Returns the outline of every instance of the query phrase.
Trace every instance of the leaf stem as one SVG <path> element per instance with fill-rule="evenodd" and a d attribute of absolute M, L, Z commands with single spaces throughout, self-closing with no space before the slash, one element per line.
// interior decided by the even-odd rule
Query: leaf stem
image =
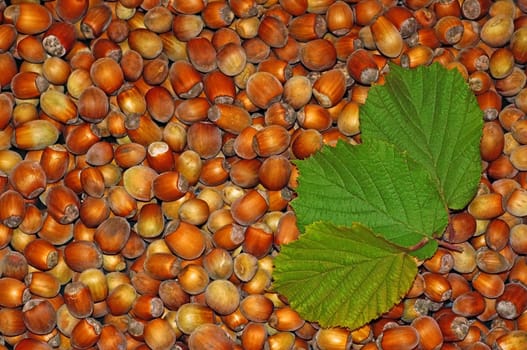
<path fill-rule="evenodd" d="M 443 240 L 437 240 L 439 246 L 446 248 L 453 251 L 459 252 L 463 252 L 463 247 L 447 242 Z"/>
<path fill-rule="evenodd" d="M 427 237 L 423 237 L 423 239 L 414 245 L 406 248 L 409 249 L 407 250 L 414 252 L 412 251 L 416 251 L 421 248 L 429 242 L 429 238 Z"/>

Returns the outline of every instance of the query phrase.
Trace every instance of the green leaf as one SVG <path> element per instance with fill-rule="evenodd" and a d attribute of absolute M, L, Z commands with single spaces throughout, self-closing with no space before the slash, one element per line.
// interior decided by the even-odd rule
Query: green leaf
<path fill-rule="evenodd" d="M 454 70 L 447 70 L 437 63 L 430 66 L 413 69 L 404 69 L 392 64 L 384 85 L 371 87 L 367 99 L 360 112 L 362 139 L 365 144 L 376 138 L 393 144 L 421 164 L 429 171 L 448 207 L 452 209 L 463 209 L 475 194 L 481 175 L 479 141 L 481 137 L 483 120 L 481 111 L 473 94 L 459 73 Z"/>
<path fill-rule="evenodd" d="M 299 173 L 298 197 L 291 202 L 296 214 L 300 228 L 316 221 L 326 221 L 343 226 L 348 226 L 355 222 L 360 222 L 395 244 L 405 247 L 411 247 L 424 240 L 441 235 L 448 222 L 448 213 L 436 187 L 425 169 L 390 144 L 372 139 L 368 144 L 352 145 L 340 141 L 335 147 L 324 146 L 320 152 L 305 160 L 297 162 Z M 431 240 L 428 244 L 412 254 L 420 258 L 432 256 L 438 246 L 436 240 Z"/>
<path fill-rule="evenodd" d="M 290 305 L 308 320 L 317 320 L 323 327 L 334 326 L 341 326 L 354 329 L 363 325 L 388 310 L 402 298 L 411 286 L 417 272 L 417 266 L 414 259 L 402 248 L 395 245 L 376 235 L 364 226 L 355 223 L 349 228 L 339 227 L 329 223 L 316 222 L 306 227 L 306 232 L 296 241 L 284 246 L 275 259 L 274 280 L 274 288 L 287 297 Z"/>

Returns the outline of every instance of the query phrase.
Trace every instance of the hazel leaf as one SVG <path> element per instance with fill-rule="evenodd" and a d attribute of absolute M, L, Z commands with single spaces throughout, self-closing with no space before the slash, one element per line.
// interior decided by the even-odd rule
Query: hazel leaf
<path fill-rule="evenodd" d="M 474 95 L 460 74 L 454 70 L 448 70 L 436 62 L 430 66 L 411 69 L 405 69 L 392 64 L 384 85 L 374 86 L 369 90 L 367 100 L 360 110 L 360 120 L 363 143 L 368 143 L 374 139 L 380 139 L 392 144 L 425 167 L 430 174 L 447 206 L 452 209 L 463 209 L 475 195 L 481 175 L 481 167 L 479 143 L 481 137 L 483 121 L 482 114 Z"/>
<path fill-rule="evenodd" d="M 448 222 L 448 212 L 439 194 L 426 169 L 388 143 L 372 139 L 368 144 L 352 145 L 342 142 L 337 143 L 336 147 L 325 146 L 315 155 L 305 160 L 297 162 L 299 173 L 298 197 L 291 202 L 297 216 L 300 228 L 316 221 L 326 221 L 343 226 L 348 226 L 355 222 L 360 222 L 393 243 L 408 248 L 427 242 L 422 248 L 411 253 L 422 260 L 434 254 L 438 244 L 433 238 L 442 234 Z"/>
<path fill-rule="evenodd" d="M 414 258 L 407 254 L 407 250 L 389 242 L 361 224 L 354 223 L 349 227 L 344 227 L 325 222 L 317 222 L 306 226 L 306 231 L 298 240 L 284 246 L 275 259 L 274 279 L 273 286 L 278 292 L 286 296 L 290 304 L 303 317 L 308 320 L 316 320 L 322 327 L 339 326 L 355 329 L 374 319 L 400 301 L 410 287 L 417 272 L 417 266 Z"/>

